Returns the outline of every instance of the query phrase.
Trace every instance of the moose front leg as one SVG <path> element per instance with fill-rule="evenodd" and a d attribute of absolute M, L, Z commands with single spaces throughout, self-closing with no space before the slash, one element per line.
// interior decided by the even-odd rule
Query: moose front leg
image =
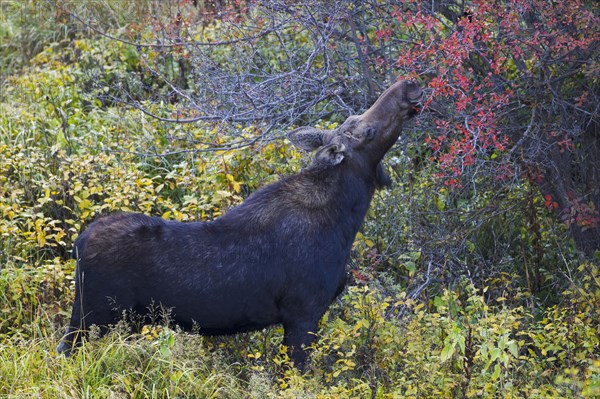
<path fill-rule="evenodd" d="M 287 346 L 290 359 L 294 362 L 294 366 L 303 372 L 307 358 L 309 354 L 310 345 L 316 340 L 317 322 L 294 322 L 292 323 L 284 323 L 284 337 L 283 344 Z"/>

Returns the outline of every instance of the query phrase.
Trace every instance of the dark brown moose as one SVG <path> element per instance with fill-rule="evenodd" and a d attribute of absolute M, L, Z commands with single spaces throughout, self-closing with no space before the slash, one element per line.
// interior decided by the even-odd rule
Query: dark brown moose
<path fill-rule="evenodd" d="M 143 316 L 148 315 L 154 303 L 171 309 L 171 318 L 185 330 L 197 326 L 201 334 L 218 335 L 255 330 L 281 323 L 284 328 L 284 344 L 290 348 L 291 359 L 301 368 L 307 357 L 305 349 L 314 339 L 318 321 L 345 284 L 345 266 L 354 238 L 363 221 L 375 189 L 388 181 L 379 163 L 399 137 L 404 122 L 415 114 L 415 104 L 421 99 L 421 88 L 409 81 L 399 81 L 384 92 L 371 108 L 361 115 L 351 116 L 335 130 L 327 131 L 303 127 L 290 132 L 289 139 L 302 149 L 317 150 L 311 165 L 297 174 L 284 178 L 257 191 L 244 202 L 212 222 L 184 223 L 138 214 L 118 214 L 98 219 L 77 238 L 73 254 L 76 259 L 75 296 L 70 323 L 56 351 L 68 354 L 79 344 L 86 329 L 95 324 L 103 331 L 121 318 L 123 309 Z"/>

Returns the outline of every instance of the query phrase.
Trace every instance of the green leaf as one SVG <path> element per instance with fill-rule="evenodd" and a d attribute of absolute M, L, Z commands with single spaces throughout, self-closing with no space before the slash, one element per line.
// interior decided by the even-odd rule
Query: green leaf
<path fill-rule="evenodd" d="M 443 363 L 450 359 L 454 353 L 455 349 L 453 345 L 449 342 L 444 346 L 444 347 L 441 352 L 440 357 L 441 362 Z"/>
<path fill-rule="evenodd" d="M 167 343 L 168 347 L 173 347 L 175 343 L 175 338 L 173 334 L 169 334 L 167 338 Z"/>
<path fill-rule="evenodd" d="M 415 262 L 411 261 L 408 261 L 403 264 L 409 273 L 409 276 L 413 276 L 415 274 L 416 270 L 416 266 Z"/>
<path fill-rule="evenodd" d="M 514 341 L 509 341 L 508 344 L 508 349 L 512 356 L 516 358 L 518 357 L 518 352 L 519 352 L 517 343 Z"/>
<path fill-rule="evenodd" d="M 171 356 L 172 352 L 170 348 L 165 345 L 160 345 L 160 352 L 164 357 L 168 357 Z"/>
<path fill-rule="evenodd" d="M 501 368 L 499 364 L 496 364 L 494 368 L 494 371 L 491 377 L 492 381 L 496 381 L 499 377 L 501 372 Z"/>
<path fill-rule="evenodd" d="M 498 348 L 492 348 L 490 352 L 490 361 L 492 362 L 496 360 L 500 357 L 501 353 L 501 350 Z"/>

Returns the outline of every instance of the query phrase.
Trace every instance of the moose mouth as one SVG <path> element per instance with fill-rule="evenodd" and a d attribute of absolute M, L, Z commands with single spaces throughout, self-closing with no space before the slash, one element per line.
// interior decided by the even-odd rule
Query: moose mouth
<path fill-rule="evenodd" d="M 408 113 L 408 117 L 411 118 L 415 117 L 417 115 L 421 112 L 421 107 L 417 105 L 416 105 L 410 109 Z"/>

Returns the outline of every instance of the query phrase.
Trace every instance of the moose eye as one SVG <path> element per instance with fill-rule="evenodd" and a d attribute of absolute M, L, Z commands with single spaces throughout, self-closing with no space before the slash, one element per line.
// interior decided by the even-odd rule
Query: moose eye
<path fill-rule="evenodd" d="M 372 127 L 368 127 L 365 131 L 365 139 L 367 140 L 371 140 L 375 137 L 376 131 L 376 129 Z"/>

